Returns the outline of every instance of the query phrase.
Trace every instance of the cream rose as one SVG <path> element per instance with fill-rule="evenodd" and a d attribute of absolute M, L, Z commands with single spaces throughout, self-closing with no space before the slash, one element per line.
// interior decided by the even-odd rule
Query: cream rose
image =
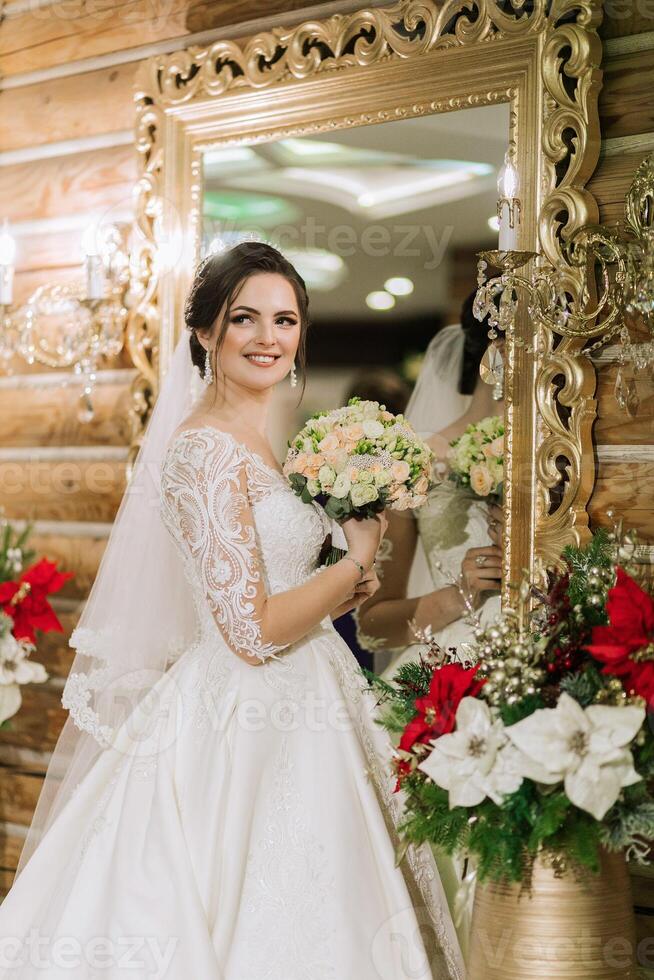
<path fill-rule="evenodd" d="M 470 470 L 470 484 L 473 491 L 480 496 L 488 496 L 492 489 L 494 481 L 489 469 L 485 464 L 479 463 L 472 466 Z"/>
<path fill-rule="evenodd" d="M 351 489 L 351 482 L 348 475 L 343 472 L 336 477 L 331 493 L 335 498 L 340 499 L 346 498 Z"/>
<path fill-rule="evenodd" d="M 338 450 L 340 444 L 338 437 L 335 432 L 331 431 L 319 442 L 319 448 L 321 452 L 328 452 Z"/>
<path fill-rule="evenodd" d="M 363 425 L 357 423 L 344 427 L 342 430 L 342 434 L 346 441 L 356 443 L 364 437 L 364 430 Z"/>
<path fill-rule="evenodd" d="M 391 476 L 394 481 L 400 483 L 404 483 L 408 478 L 410 474 L 410 467 L 405 461 L 399 460 L 392 464 L 391 469 Z"/>
<path fill-rule="evenodd" d="M 379 499 L 378 491 L 374 484 L 368 483 L 359 483 L 352 487 L 351 494 L 352 502 L 354 506 L 359 507 Z"/>

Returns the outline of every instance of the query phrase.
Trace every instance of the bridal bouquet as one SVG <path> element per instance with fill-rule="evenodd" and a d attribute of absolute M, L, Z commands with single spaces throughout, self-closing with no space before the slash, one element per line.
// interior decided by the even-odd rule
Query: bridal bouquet
<path fill-rule="evenodd" d="M 498 416 L 491 416 L 468 426 L 462 436 L 451 442 L 448 456 L 451 471 L 450 478 L 459 485 L 469 487 L 478 497 L 501 496 L 504 466 L 504 420 Z"/>
<path fill-rule="evenodd" d="M 419 507 L 426 500 L 433 454 L 430 448 L 420 440 L 402 415 L 393 415 L 376 401 L 365 401 L 355 397 L 345 407 L 329 412 L 319 412 L 308 420 L 304 427 L 289 444 L 289 450 L 283 469 L 294 491 L 306 502 L 316 501 L 322 505 L 329 517 L 341 522 L 353 516 L 363 518 L 379 513 L 386 507 L 396 510 Z"/>
<path fill-rule="evenodd" d="M 392 706 L 377 722 L 401 737 L 392 760 L 398 785 L 406 793 L 405 818 L 400 829 L 406 842 L 431 841 L 449 853 L 464 852 L 476 860 L 478 879 L 528 881 L 536 856 L 598 871 L 600 848 L 625 852 L 628 858 L 647 864 L 654 832 L 654 736 L 646 715 L 654 706 L 654 596 L 628 571 L 630 547 L 601 531 L 586 549 L 565 549 L 566 570 L 553 575 L 547 595 L 524 584 L 517 609 L 506 611 L 493 625 L 477 629 L 471 659 L 463 664 L 433 647 L 416 662 L 401 665 L 391 684 L 366 670 L 374 691 Z M 529 593 L 540 599 L 535 613 L 528 612 Z"/>
<path fill-rule="evenodd" d="M 20 686 L 29 682 L 42 682 L 49 677 L 42 664 L 32 661 L 28 658 L 36 649 L 35 629 L 63 632 L 63 628 L 47 600 L 47 595 L 60 589 L 73 574 L 57 571 L 55 564 L 45 559 L 25 567 L 34 557 L 34 552 L 23 547 L 32 529 L 30 524 L 17 536 L 7 520 L 3 519 L 0 523 L 0 727 L 4 727 L 8 719 L 18 711 L 22 702 Z"/>

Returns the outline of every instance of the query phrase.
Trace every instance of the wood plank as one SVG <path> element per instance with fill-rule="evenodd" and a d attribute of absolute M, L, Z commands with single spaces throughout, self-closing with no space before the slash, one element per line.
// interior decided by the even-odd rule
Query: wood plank
<path fill-rule="evenodd" d="M 14 833 L 0 823 L 0 866 L 4 869 L 16 869 L 25 839 L 24 836 Z"/>
<path fill-rule="evenodd" d="M 9 378 L 24 379 L 27 375 L 59 374 L 61 369 L 49 367 L 38 362 L 31 365 L 19 358 L 15 358 L 10 362 L 8 370 L 0 370 L 0 378 Z M 134 368 L 128 353 L 124 348 L 116 357 L 108 358 L 101 362 L 99 366 L 100 370 L 125 370 Z"/>
<path fill-rule="evenodd" d="M 22 705 L 18 712 L 8 720 L 8 726 L 0 730 L 0 745 L 5 743 L 15 746 L 29 748 L 41 751 L 53 749 L 68 714 L 61 704 L 61 691 L 49 689 L 43 684 L 26 684 L 22 689 Z"/>
<path fill-rule="evenodd" d="M 654 102 L 649 95 L 654 89 L 654 59 L 652 51 L 637 51 L 607 59 L 603 66 L 604 76 L 603 86 L 599 96 L 599 106 L 601 121 L 602 138 L 606 139 L 654 132 Z"/>
<path fill-rule="evenodd" d="M 6 20 L 0 33 L 0 56 L 5 77 L 67 63 L 81 57 L 88 58 L 179 37 L 181 43 L 186 35 L 280 14 L 280 24 L 283 23 L 283 14 L 324 3 L 330 0 L 312 0 L 311 4 L 301 0 L 230 0 L 195 2 L 188 0 L 168 0 L 154 4 L 149 0 L 132 0 L 120 2 L 97 0 L 90 6 L 86 0 L 66 0 L 65 17 L 61 15 L 60 5 L 30 9 L 20 16 Z"/>
<path fill-rule="evenodd" d="M 654 503 L 652 490 L 654 478 L 654 463 L 620 463 L 606 462 L 598 466 L 597 479 L 588 509 L 592 526 L 610 526 L 611 522 L 607 516 L 607 510 L 611 509 L 618 515 L 623 517 L 626 527 L 636 529 L 641 535 L 643 543 L 654 543 Z"/>
<path fill-rule="evenodd" d="M 43 784 L 43 779 L 39 776 L 22 772 L 16 768 L 2 766 L 0 770 L 0 812 L 3 820 L 22 825 L 29 825 Z"/>
<path fill-rule="evenodd" d="M 125 462 L 109 459 L 101 460 L 69 459 L 57 462 L 46 460 L 22 461 L 0 461 L 0 503 L 4 506 L 7 519 L 82 521 L 113 522 L 125 489 Z"/>
<path fill-rule="evenodd" d="M 138 154 L 133 145 L 102 148 L 79 153 L 74 153 L 0 168 L 0 197 L 3 215 L 11 222 L 45 219 L 89 211 L 104 213 L 108 211 L 128 210 L 132 204 L 131 194 L 138 175 Z"/>
<path fill-rule="evenodd" d="M 43 535 L 32 533 L 27 543 L 37 554 L 57 563 L 59 568 L 74 572 L 74 576 L 56 595 L 61 598 L 72 599 L 85 599 L 98 572 L 99 563 L 106 546 L 107 539 L 105 535 L 89 536 Z M 58 614 L 60 621 L 64 621 L 63 614 Z"/>
<path fill-rule="evenodd" d="M 132 62 L 86 73 L 82 75 L 73 75 L 27 86 L 0 91 L 0 146 L 6 151 L 58 141 L 131 129 L 134 124 L 133 90 L 135 73 L 139 63 Z"/>
<path fill-rule="evenodd" d="M 51 677 L 62 678 L 68 677 L 75 654 L 75 650 L 67 643 L 79 619 L 83 603 L 80 601 L 80 609 L 75 612 L 62 612 L 57 609 L 57 615 L 64 629 L 64 633 L 51 632 L 39 634 L 38 639 L 37 649 L 33 656 L 34 661 L 41 662 Z M 76 579 L 78 574 L 76 569 Z"/>
<path fill-rule="evenodd" d="M 97 383 L 91 398 L 95 415 L 90 422 L 81 422 L 77 415 L 80 403 L 81 385 L 68 380 L 73 377 L 70 372 L 60 372 L 64 386 L 50 384 L 25 388 L 0 387 L 0 446 L 5 448 L 35 445 L 60 446 L 128 446 L 130 441 L 129 417 L 130 389 L 134 374 L 133 370 L 121 369 L 126 379 L 112 383 Z"/>
<path fill-rule="evenodd" d="M 99 564 L 108 539 L 103 535 L 95 537 L 43 535 L 32 534 L 29 540 L 30 545 L 39 556 L 44 556 L 57 563 L 59 568 L 74 572 L 74 578 L 68 581 L 56 595 L 62 598 L 73 599 L 84 599 L 88 594 L 98 571 Z M 58 614 L 63 624 L 65 615 Z"/>
<path fill-rule="evenodd" d="M 603 4 L 604 18 L 599 30 L 600 36 L 604 39 L 629 36 L 654 30 L 654 8 L 649 0 L 608 0 Z"/>
<path fill-rule="evenodd" d="M 617 405 L 614 392 L 618 368 L 617 364 L 602 366 L 598 372 L 598 415 L 593 431 L 595 443 L 614 445 L 641 445 L 654 444 L 654 385 L 651 378 L 647 372 L 638 372 L 636 376 L 637 391 L 641 401 L 636 416 L 632 418 Z"/>
<path fill-rule="evenodd" d="M 597 167 L 587 186 L 588 191 L 594 196 L 600 207 L 600 217 L 603 222 L 607 220 L 602 210 L 617 203 L 620 207 L 620 218 L 623 219 L 625 199 L 636 170 L 648 154 L 642 151 L 609 154 L 601 154 Z"/>
<path fill-rule="evenodd" d="M 14 870 L 0 868 L 0 898 L 4 898 L 11 887 L 14 877 Z"/>

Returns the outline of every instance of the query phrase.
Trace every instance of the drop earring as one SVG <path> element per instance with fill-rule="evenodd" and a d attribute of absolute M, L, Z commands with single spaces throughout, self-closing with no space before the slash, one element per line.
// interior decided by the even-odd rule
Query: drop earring
<path fill-rule="evenodd" d="M 206 351 L 204 369 L 203 380 L 207 386 L 211 385 L 214 380 L 213 372 L 211 364 L 210 355 L 210 351 L 208 348 Z"/>
<path fill-rule="evenodd" d="M 290 374 L 290 383 L 291 387 L 295 388 L 298 382 L 297 379 L 297 374 L 295 361 L 294 359 Z"/>

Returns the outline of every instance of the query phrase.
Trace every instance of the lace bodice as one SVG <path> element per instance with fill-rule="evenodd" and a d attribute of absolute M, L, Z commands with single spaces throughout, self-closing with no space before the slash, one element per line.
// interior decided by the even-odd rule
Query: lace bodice
<path fill-rule="evenodd" d="M 447 586 L 451 581 L 450 575 L 457 579 L 460 574 L 462 561 L 469 548 L 491 545 L 486 519 L 487 509 L 482 499 L 449 481 L 445 480 L 436 484 L 430 489 L 426 503 L 416 511 L 416 517 L 420 541 L 426 555 L 435 589 Z"/>
<path fill-rule="evenodd" d="M 172 438 L 161 468 L 161 517 L 180 549 L 197 610 L 203 641 L 220 635 L 233 652 L 254 655 L 263 660 L 276 656 L 285 647 L 273 644 L 262 635 L 262 608 L 267 596 L 300 586 L 316 570 L 321 547 L 331 527 L 328 519 L 318 504 L 304 504 L 295 494 L 284 476 L 228 433 L 209 425 L 185 429 Z"/>

